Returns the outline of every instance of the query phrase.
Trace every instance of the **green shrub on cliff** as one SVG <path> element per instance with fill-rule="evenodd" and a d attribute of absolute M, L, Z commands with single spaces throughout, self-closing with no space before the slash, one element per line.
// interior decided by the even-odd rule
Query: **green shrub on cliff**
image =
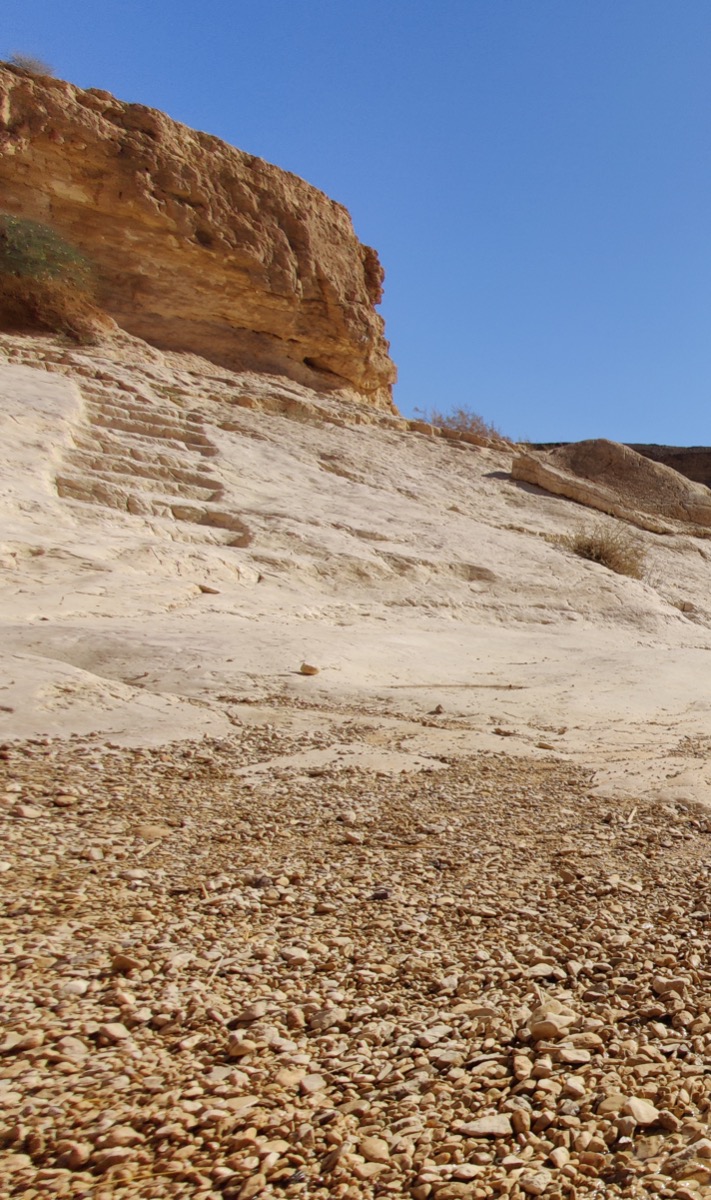
<path fill-rule="evenodd" d="M 81 252 L 48 225 L 9 214 L 0 214 L 0 318 L 5 326 L 16 328 L 39 328 L 66 334 L 84 343 L 94 340 L 101 318 L 93 302 L 95 282 L 92 265 Z"/>
<path fill-rule="evenodd" d="M 93 273 L 91 265 L 84 255 L 48 225 L 8 214 L 0 214 L 0 271 L 23 278 L 60 280 L 89 293 L 93 290 Z"/>

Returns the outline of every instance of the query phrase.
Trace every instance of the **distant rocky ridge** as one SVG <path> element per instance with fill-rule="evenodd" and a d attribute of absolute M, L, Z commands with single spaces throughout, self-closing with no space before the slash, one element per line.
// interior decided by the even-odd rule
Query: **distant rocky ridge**
<path fill-rule="evenodd" d="M 6 65 L 0 68 L 0 207 L 6 211 L 49 223 L 88 255 L 99 269 L 102 305 L 123 329 L 161 348 L 193 352 L 231 369 L 264 371 L 392 410 L 391 386 L 396 376 L 377 306 L 382 296 L 383 271 L 375 251 L 357 241 L 347 210 L 298 177 L 142 105 L 124 103 L 103 90 L 83 89 L 53 78 L 29 76 Z"/>
<path fill-rule="evenodd" d="M 685 477 L 672 467 L 638 453 L 630 447 L 605 439 L 592 439 L 574 443 L 559 444 L 545 451 L 539 447 L 520 451 L 513 459 L 512 474 L 514 478 L 657 533 L 673 532 L 681 528 L 704 530 L 711 528 L 711 493 L 708 488 Z"/>
<path fill-rule="evenodd" d="M 645 457 L 669 467 L 691 480 L 711 488 L 711 447 L 700 446 L 688 447 L 672 446 L 656 444 L 635 444 L 627 443 L 628 448 Z M 532 449 L 545 452 L 558 449 L 569 445 L 572 443 L 557 442 L 553 443 L 537 443 L 532 445 Z"/>

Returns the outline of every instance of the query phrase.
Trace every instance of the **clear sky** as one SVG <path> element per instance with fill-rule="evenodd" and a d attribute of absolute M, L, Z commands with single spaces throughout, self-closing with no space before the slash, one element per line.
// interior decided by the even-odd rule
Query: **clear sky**
<path fill-rule="evenodd" d="M 711 0 L 199 0 L 3 0 L 0 57 L 19 52 L 46 59 L 61 77 L 155 107 L 300 175 L 349 207 L 359 238 L 377 248 L 387 272 L 383 313 L 400 377 L 395 399 L 403 412 L 468 405 L 515 439 L 564 440 L 601 436 L 628 441 L 711 445 Z"/>

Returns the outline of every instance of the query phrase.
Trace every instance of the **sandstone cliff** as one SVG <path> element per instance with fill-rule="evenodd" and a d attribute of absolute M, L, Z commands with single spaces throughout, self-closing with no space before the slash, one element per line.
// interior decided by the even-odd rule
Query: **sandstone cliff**
<path fill-rule="evenodd" d="M 391 408 L 391 385 L 396 377 L 376 305 L 381 300 L 383 273 L 376 252 L 358 242 L 347 210 L 299 178 L 141 105 L 123 103 L 104 91 L 85 90 L 52 78 L 34 78 L 0 66 L 0 209 L 50 223 L 91 257 L 99 269 L 102 304 L 122 328 L 162 348 L 192 351 L 230 368 L 247 368 L 284 375 L 311 386 L 351 392 L 381 407 Z"/>

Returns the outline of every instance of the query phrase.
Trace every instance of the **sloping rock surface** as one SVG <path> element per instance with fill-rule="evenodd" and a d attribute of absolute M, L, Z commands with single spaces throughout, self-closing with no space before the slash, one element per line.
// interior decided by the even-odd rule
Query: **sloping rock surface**
<path fill-rule="evenodd" d="M 704 446 L 684 447 L 653 444 L 632 444 L 630 448 L 656 462 L 663 463 L 690 479 L 707 487 L 711 486 L 711 448 Z"/>
<path fill-rule="evenodd" d="M 389 410 L 395 371 L 375 305 L 381 300 L 383 272 L 375 251 L 357 241 L 347 209 L 297 177 L 142 105 L 122 103 L 108 93 L 0 68 L 0 188 L 4 210 L 50 224 L 89 255 L 99 270 L 102 304 L 122 328 L 161 348 L 191 351 L 230 368 L 260 370 L 324 390 L 344 390 Z"/>
<path fill-rule="evenodd" d="M 670 467 L 654 462 L 626 446 L 604 439 L 595 439 L 561 446 L 545 454 L 525 452 L 515 457 L 512 466 L 513 478 L 540 486 L 545 490 L 626 520 L 656 532 L 670 531 L 677 524 L 711 527 L 711 494 L 708 489 L 685 478 Z"/>

